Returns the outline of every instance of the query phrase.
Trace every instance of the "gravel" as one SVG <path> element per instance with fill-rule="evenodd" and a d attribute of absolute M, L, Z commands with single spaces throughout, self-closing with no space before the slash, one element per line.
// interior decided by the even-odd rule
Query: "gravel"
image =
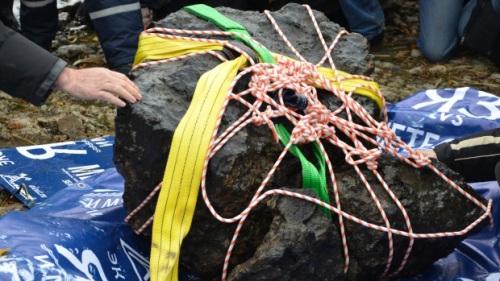
<path fill-rule="evenodd" d="M 436 88 L 448 88 L 471 87 L 496 95 L 500 95 L 500 68 L 494 65 L 486 58 L 466 50 L 459 50 L 450 61 L 441 63 L 432 63 L 423 58 L 420 52 L 416 47 L 416 42 L 419 32 L 418 1 L 414 0 L 406 1 L 391 0 L 383 2 L 386 19 L 386 27 L 383 45 L 381 49 L 374 51 L 375 57 L 375 71 L 372 76 L 379 84 L 382 92 L 387 102 L 395 103 L 421 90 Z"/>

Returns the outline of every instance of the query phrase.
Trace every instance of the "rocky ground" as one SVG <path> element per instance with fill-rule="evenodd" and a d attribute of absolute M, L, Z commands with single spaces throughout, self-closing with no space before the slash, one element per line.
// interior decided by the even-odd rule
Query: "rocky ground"
<path fill-rule="evenodd" d="M 418 7 L 416 0 L 403 1 L 393 0 L 383 1 L 386 18 L 386 28 L 383 45 L 372 52 L 375 56 L 375 70 L 372 76 L 379 85 L 388 103 L 395 103 L 422 89 L 451 87 L 455 88 L 469 86 L 494 94 L 500 95 L 500 68 L 493 65 L 485 58 L 466 51 L 458 52 L 451 61 L 444 63 L 430 63 L 422 57 L 415 44 L 419 29 Z M 13 98 L 0 92 L 0 148 L 48 143 L 82 139 L 114 134 L 114 118 L 116 111 L 115 107 L 98 101 L 80 101 L 57 91 L 40 107 L 35 107 L 21 100 Z M 53 52 L 67 61 L 75 67 L 105 66 L 105 61 L 94 31 L 82 20 L 74 17 L 78 3 L 74 6 L 68 6 L 62 9 L 60 15 L 60 30 L 53 44 Z M 0 215 L 8 210 L 22 208 L 9 194 L 0 194 Z"/>
<path fill-rule="evenodd" d="M 500 67 L 496 67 L 484 57 L 465 50 L 459 51 L 450 61 L 443 63 L 431 63 L 423 58 L 416 47 L 416 40 L 419 30 L 418 1 L 394 1 L 383 1 L 386 18 L 386 28 L 383 48 L 374 52 L 375 56 L 375 72 L 372 76 L 379 84 L 382 92 L 388 102 L 395 103 L 408 96 L 422 89 L 472 87 L 500 96 Z"/>

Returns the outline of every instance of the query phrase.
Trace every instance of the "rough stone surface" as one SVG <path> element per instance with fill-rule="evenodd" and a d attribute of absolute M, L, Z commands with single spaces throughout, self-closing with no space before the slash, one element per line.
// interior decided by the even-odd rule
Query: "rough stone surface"
<path fill-rule="evenodd" d="M 273 220 L 269 227 L 269 231 L 258 246 L 253 257 L 234 268 L 229 276 L 230 280 L 256 280 L 265 275 L 268 280 L 327 280 L 335 275 L 339 279 L 344 278 L 344 268 L 341 243 L 338 230 L 316 206 L 306 201 L 290 197 L 275 197 L 267 202 L 267 206 L 272 210 Z M 296 190 L 286 189 L 289 191 L 302 193 L 314 197 L 314 193 L 310 190 Z"/>
<path fill-rule="evenodd" d="M 343 275 L 343 255 L 339 238 L 338 219 L 334 213 L 332 223 L 311 203 L 297 203 L 293 198 L 271 197 L 252 211 L 241 232 L 230 261 L 230 280 L 272 280 L 305 280 L 298 272 L 304 272 L 312 280 L 372 280 L 380 276 L 386 264 L 388 253 L 387 234 L 345 220 L 351 261 L 348 273 Z M 125 178 L 124 204 L 129 211 L 136 207 L 162 179 L 173 133 L 188 106 L 198 78 L 201 74 L 217 65 L 219 61 L 211 57 L 197 57 L 186 60 L 137 71 L 134 78 L 144 95 L 142 102 L 118 110 L 116 121 L 115 162 L 118 170 Z M 215 208 L 223 216 L 230 217 L 242 211 L 282 150 L 282 146 L 274 142 L 267 126 L 249 126 L 235 137 L 210 160 L 208 175 L 209 196 Z M 420 233 L 460 230 L 481 214 L 481 210 L 471 204 L 428 169 L 416 169 L 402 163 L 397 158 L 386 155 L 380 158 L 378 169 L 385 180 L 407 210 L 415 232 Z M 206 280 L 218 280 L 229 243 L 236 225 L 219 223 L 208 211 L 203 201 L 199 197 L 191 230 L 183 244 L 181 262 Z M 371 223 L 383 225 L 380 214 L 358 176 L 352 168 L 335 161 L 335 169 L 343 210 Z M 285 34 L 294 34 L 293 29 L 300 25 L 300 36 L 292 40 L 301 53 L 310 61 L 320 60 L 319 46 L 311 42 L 316 38 L 314 30 L 307 26 L 308 16 L 301 6 L 291 4 L 273 14 Z M 366 41 L 354 33 L 342 39 L 333 53 L 337 68 L 355 74 L 370 74 L 371 61 L 366 48 Z M 463 237 L 417 240 L 403 275 L 412 275 L 449 253 Z M 254 12 L 241 12 L 220 8 L 222 13 L 235 20 L 243 23 L 254 37 L 274 52 L 292 56 L 271 30 L 264 15 Z M 285 187 L 296 191 L 301 185 L 300 162 L 291 156 L 287 156 L 276 172 L 269 185 L 273 187 Z M 364 174 L 379 197 L 393 229 L 407 230 L 397 206 L 383 191 L 373 173 L 364 168 Z M 179 11 L 159 23 L 172 28 L 199 29 L 214 29 L 212 25 Z M 394 236 L 395 255 L 391 272 L 397 268 L 408 245 L 408 238 Z M 154 213 L 154 199 L 130 223 L 136 229 Z M 243 112 L 242 107 L 231 103 L 226 111 L 223 127 L 237 119 Z M 329 30 L 327 43 L 340 27 L 317 14 L 322 30 Z M 438 166 L 463 188 L 480 198 L 457 174 Z M 372 116 L 378 116 L 373 103 L 366 99 L 357 98 Z M 326 149 L 331 159 L 344 159 L 331 144 Z M 329 96 L 323 98 L 324 103 L 332 110 L 340 105 Z M 302 146 L 307 156 L 312 155 L 307 146 Z M 151 229 L 147 229 L 144 236 L 149 237 Z"/>

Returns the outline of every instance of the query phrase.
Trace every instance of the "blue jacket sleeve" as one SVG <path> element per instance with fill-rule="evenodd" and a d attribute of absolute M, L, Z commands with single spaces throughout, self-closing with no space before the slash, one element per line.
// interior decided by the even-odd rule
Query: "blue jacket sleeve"
<path fill-rule="evenodd" d="M 41 105 L 47 98 L 50 94 L 54 83 L 66 65 L 66 62 L 35 44 L 30 41 L 18 33 L 6 27 L 0 21 L 0 89 L 8 94 L 25 100 L 37 106 Z"/>

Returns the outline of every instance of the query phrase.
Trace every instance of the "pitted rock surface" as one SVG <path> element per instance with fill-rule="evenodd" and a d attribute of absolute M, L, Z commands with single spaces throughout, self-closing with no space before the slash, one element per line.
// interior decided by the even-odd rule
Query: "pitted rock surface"
<path fill-rule="evenodd" d="M 312 203 L 304 202 L 297 204 L 296 199 L 278 196 L 269 198 L 252 210 L 240 234 L 230 260 L 229 280 L 304 280 L 305 276 L 312 280 L 373 280 L 381 275 L 386 265 L 388 254 L 387 234 L 367 228 L 345 219 L 351 263 L 347 274 L 343 273 L 343 255 L 337 216 L 332 212 L 332 222 Z M 199 77 L 220 63 L 215 57 L 203 56 L 143 69 L 134 73 L 134 78 L 144 96 L 141 102 L 119 109 L 116 120 L 115 161 L 118 172 L 125 178 L 124 205 L 131 212 L 162 179 L 173 135 L 178 124 L 188 107 Z M 256 190 L 282 151 L 284 146 L 275 142 L 267 126 L 248 126 L 236 135 L 210 160 L 207 178 L 210 199 L 215 209 L 224 217 L 232 217 L 245 209 Z M 416 169 L 389 155 L 379 158 L 378 170 L 406 209 L 414 227 L 413 231 L 419 233 L 461 230 L 483 212 L 451 188 L 433 172 L 426 168 Z M 236 225 L 221 223 L 211 215 L 200 195 L 198 199 L 191 230 L 181 246 L 181 262 L 204 280 L 219 280 L 225 255 Z M 352 168 L 344 163 L 343 152 L 325 142 L 328 155 L 333 162 L 342 204 L 342 210 L 374 224 L 384 225 L 380 214 L 359 177 Z M 273 14 L 280 27 L 301 54 L 312 62 L 320 61 L 323 52 L 306 11 L 301 5 L 290 4 Z M 342 37 L 333 53 L 336 67 L 352 74 L 370 74 L 373 68 L 366 40 L 353 33 Z M 253 37 L 273 52 L 294 57 L 272 28 L 265 15 L 257 12 L 245 12 L 224 8 L 217 8 L 221 13 L 245 26 Z M 406 267 L 399 276 L 413 275 L 440 258 L 446 256 L 464 237 L 417 240 Z M 302 190 L 300 161 L 288 154 L 269 183 L 270 188 L 285 188 L 299 192 L 311 192 Z M 382 187 L 371 171 L 360 165 L 365 176 L 379 198 L 393 229 L 406 230 L 406 225 L 399 210 L 391 198 L 384 194 Z M 212 24 L 180 10 L 160 21 L 159 25 L 171 28 L 203 30 L 217 29 Z M 331 42 L 341 28 L 318 12 L 314 12 L 327 42 Z M 226 111 L 220 131 L 239 118 L 247 110 L 237 103 L 231 102 Z M 394 235 L 395 255 L 391 273 L 398 267 L 408 245 L 408 238 Z M 156 197 L 129 222 L 137 230 L 154 212 Z M 438 167 L 465 189 L 484 203 L 486 202 L 466 184 L 459 175 L 436 163 Z M 369 98 L 356 96 L 356 100 L 373 116 L 380 116 L 376 106 Z M 342 105 L 335 96 L 320 92 L 320 99 L 332 111 Z M 300 145 L 308 159 L 315 159 L 309 145 Z M 243 80 L 236 85 L 239 90 L 246 88 Z M 150 239 L 151 232 L 149 227 L 143 235 Z"/>

